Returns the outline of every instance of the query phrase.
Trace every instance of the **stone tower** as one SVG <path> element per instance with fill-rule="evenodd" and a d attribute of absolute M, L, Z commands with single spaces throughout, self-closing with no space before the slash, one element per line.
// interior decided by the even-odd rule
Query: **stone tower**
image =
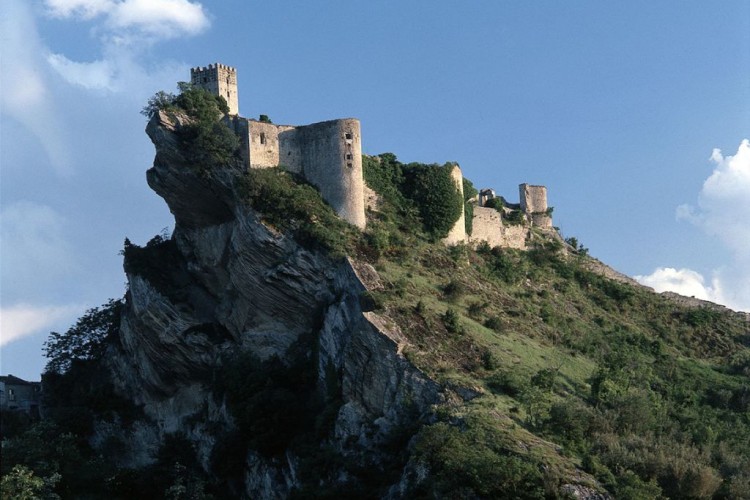
<path fill-rule="evenodd" d="M 239 115 L 238 100 L 237 75 L 236 69 L 222 64 L 217 63 L 204 67 L 191 68 L 191 84 L 204 88 L 215 95 L 219 95 L 225 98 L 229 108 L 229 115 Z"/>
<path fill-rule="evenodd" d="M 552 228 L 552 218 L 548 212 L 547 197 L 547 190 L 545 186 L 532 185 L 524 183 L 519 185 L 519 189 L 521 210 L 525 213 L 534 226 L 548 228 Z"/>

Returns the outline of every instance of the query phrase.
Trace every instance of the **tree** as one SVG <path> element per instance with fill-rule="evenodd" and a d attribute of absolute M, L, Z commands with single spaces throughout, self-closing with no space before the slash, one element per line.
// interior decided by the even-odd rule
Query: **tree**
<path fill-rule="evenodd" d="M 464 201 L 451 175 L 454 165 L 448 164 L 442 166 L 434 165 L 410 164 L 405 166 L 404 171 L 405 180 L 404 187 L 404 194 L 414 202 L 419 210 L 425 229 L 436 238 L 442 238 L 446 236 L 461 215 Z"/>
<path fill-rule="evenodd" d="M 10 500 L 60 499 L 58 495 L 52 492 L 52 488 L 59 479 L 59 474 L 55 474 L 49 478 L 42 478 L 35 475 L 33 471 L 22 465 L 16 465 L 11 472 L 3 477 L 0 486 L 0 491 L 3 499 Z"/>
<path fill-rule="evenodd" d="M 84 361 L 98 359 L 102 356 L 106 347 L 107 340 L 118 333 L 121 312 L 123 304 L 122 300 L 110 299 L 105 305 L 87 310 L 83 316 L 78 319 L 75 325 L 68 329 L 65 333 L 51 332 L 49 338 L 44 344 L 45 356 L 49 359 L 45 371 L 64 374 L 70 367 L 72 362 L 78 360 Z"/>
<path fill-rule="evenodd" d="M 141 114 L 150 119 L 160 110 L 162 110 L 174 105 L 176 97 L 173 93 L 163 91 L 159 91 L 149 99 L 146 106 L 141 110 Z"/>

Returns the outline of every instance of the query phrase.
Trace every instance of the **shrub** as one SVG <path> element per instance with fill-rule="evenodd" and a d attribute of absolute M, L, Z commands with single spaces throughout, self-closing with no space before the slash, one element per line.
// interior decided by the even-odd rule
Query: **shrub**
<path fill-rule="evenodd" d="M 483 325 L 488 328 L 498 333 L 503 333 L 504 329 L 504 325 L 502 319 L 497 316 L 491 316 L 484 321 Z"/>
<path fill-rule="evenodd" d="M 448 332 L 452 333 L 461 334 L 463 333 L 463 328 L 460 323 L 460 318 L 457 312 L 453 308 L 448 308 L 442 317 L 443 322 Z"/>
<path fill-rule="evenodd" d="M 325 249 L 335 258 L 340 258 L 353 252 L 356 246 L 360 244 L 361 232 L 337 216 L 331 207 L 327 205 L 315 188 L 290 174 L 279 169 L 250 169 L 238 183 L 238 189 L 245 203 L 260 213 L 264 221 L 280 229 L 290 231 L 297 241 L 305 247 L 313 249 L 317 247 Z"/>
<path fill-rule="evenodd" d="M 472 182 L 468 178 L 464 177 L 462 182 L 463 186 L 464 201 L 468 201 L 471 200 L 478 195 L 478 190 L 474 186 Z"/>
<path fill-rule="evenodd" d="M 496 197 L 490 199 L 485 202 L 485 207 L 493 208 L 497 211 L 503 214 L 505 205 L 502 197 Z"/>
<path fill-rule="evenodd" d="M 506 214 L 503 211 L 504 219 L 505 221 L 512 225 L 520 225 L 525 224 L 526 220 L 525 214 L 520 210 L 512 210 Z"/>
<path fill-rule="evenodd" d="M 451 176 L 454 165 L 448 164 L 443 166 L 418 164 L 412 163 L 404 167 L 404 178 L 403 191 L 406 196 L 414 202 L 418 209 L 426 231 L 436 238 L 442 238 L 447 235 L 461 215 L 464 200 L 461 199 L 460 193 Z"/>
<path fill-rule="evenodd" d="M 451 300 L 455 300 L 459 298 L 465 294 L 466 289 L 463 283 L 457 280 L 453 279 L 443 287 L 443 293 L 446 298 Z"/>
<path fill-rule="evenodd" d="M 474 207 L 473 203 L 465 202 L 464 204 L 465 226 L 465 230 L 467 235 L 471 235 L 473 231 L 473 227 Z"/>
<path fill-rule="evenodd" d="M 482 366 L 485 370 L 491 371 L 496 369 L 499 365 L 498 359 L 495 357 L 490 349 L 485 348 L 482 352 L 481 356 Z"/>
<path fill-rule="evenodd" d="M 521 375 L 513 371 L 504 371 L 502 372 L 496 373 L 489 377 L 486 382 L 489 388 L 494 392 L 500 394 L 506 394 L 513 397 L 520 395 L 523 392 L 529 387 L 529 381 Z"/>

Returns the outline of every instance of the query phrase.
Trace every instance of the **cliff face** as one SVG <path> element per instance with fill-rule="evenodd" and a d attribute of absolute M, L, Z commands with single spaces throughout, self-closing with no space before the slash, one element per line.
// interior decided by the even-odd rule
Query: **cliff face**
<path fill-rule="evenodd" d="M 360 276 L 375 273 L 369 266 L 346 260 L 335 261 L 323 253 L 304 249 L 291 238 L 264 225 L 252 209 L 239 201 L 234 185 L 242 172 L 239 162 L 212 171 L 211 176 L 199 173 L 184 155 L 178 132 L 186 118 L 161 112 L 152 119 L 146 129 L 156 148 L 155 164 L 147 173 L 149 185 L 166 201 L 176 220 L 174 236 L 159 249 L 142 248 L 141 260 L 157 259 L 158 275 L 146 273 L 126 260 L 129 290 L 118 343 L 107 358 L 120 393 L 143 407 L 146 418 L 130 427 L 129 447 L 121 451 L 121 462 L 132 466 L 148 464 L 167 435 L 180 433 L 194 444 L 199 461 L 208 472 L 220 436 L 237 425 L 226 396 L 215 383 L 226 364 L 239 353 L 249 353 L 260 362 L 278 359 L 287 368 L 302 360 L 308 361 L 316 381 L 313 390 L 327 396 L 335 415 L 323 438 L 340 456 L 375 466 L 389 459 L 383 448 L 394 432 L 426 416 L 439 395 L 437 385 L 426 378 L 400 354 L 400 332 L 374 313 L 363 311 L 361 296 L 367 289 Z M 298 485 L 298 457 L 292 449 L 284 452 L 282 457 L 265 455 L 251 449 L 244 456 L 244 493 L 253 498 L 281 498 Z M 119 431 L 102 425 L 94 441 L 105 442 L 108 436 Z"/>

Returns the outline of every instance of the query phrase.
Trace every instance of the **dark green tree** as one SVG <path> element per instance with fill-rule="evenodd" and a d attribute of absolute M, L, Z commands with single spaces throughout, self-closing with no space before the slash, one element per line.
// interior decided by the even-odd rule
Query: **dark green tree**
<path fill-rule="evenodd" d="M 454 165 L 448 164 L 442 166 L 435 165 L 409 164 L 404 167 L 404 192 L 407 197 L 414 201 L 419 210 L 425 229 L 436 238 L 444 238 L 461 215 L 464 202 L 456 185 L 451 176 Z"/>
<path fill-rule="evenodd" d="M 105 305 L 87 310 L 83 316 L 78 319 L 76 323 L 64 333 L 52 332 L 44 345 L 45 356 L 49 359 L 45 369 L 47 372 L 64 373 L 70 368 L 72 362 L 98 359 L 103 355 L 108 339 L 118 333 L 120 317 L 123 304 L 122 300 L 110 299 Z"/>

